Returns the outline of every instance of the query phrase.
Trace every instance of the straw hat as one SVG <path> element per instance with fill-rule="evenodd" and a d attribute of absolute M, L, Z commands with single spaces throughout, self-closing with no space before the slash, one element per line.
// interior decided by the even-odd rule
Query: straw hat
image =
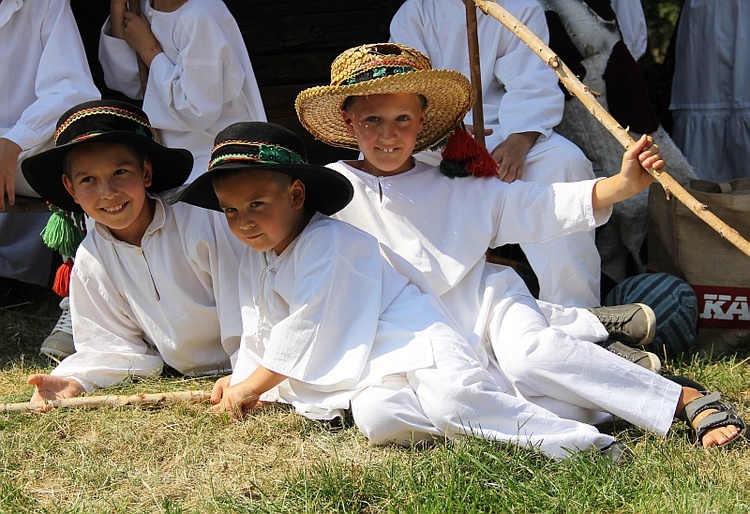
<path fill-rule="evenodd" d="M 331 85 L 314 87 L 303 91 L 297 96 L 295 107 L 301 123 L 314 137 L 330 145 L 358 150 L 356 139 L 347 133 L 341 114 L 342 107 L 347 97 L 383 94 L 418 94 L 426 98 L 426 114 L 423 132 L 418 135 L 414 151 L 418 152 L 433 147 L 447 136 L 462 120 L 473 104 L 474 95 L 470 82 L 459 72 L 451 70 L 434 70 L 427 55 L 404 45 L 389 43 L 363 45 L 345 51 L 334 60 L 331 67 Z"/>
<path fill-rule="evenodd" d="M 347 178 L 330 168 L 307 164 L 306 150 L 302 141 L 295 133 L 279 125 L 265 122 L 239 122 L 231 125 L 217 134 L 208 170 L 196 179 L 180 193 L 177 200 L 208 209 L 221 210 L 211 179 L 221 172 L 231 170 L 267 170 L 285 174 L 302 181 L 305 186 L 305 207 L 312 211 L 317 211 L 329 215 L 343 209 L 353 198 L 353 187 Z"/>
<path fill-rule="evenodd" d="M 44 199 L 66 211 L 83 212 L 65 188 L 62 181 L 63 161 L 69 151 L 82 143 L 100 142 L 128 144 L 141 150 L 148 156 L 153 168 L 152 184 L 147 189 L 151 192 L 157 193 L 180 186 L 187 180 L 193 165 L 193 158 L 189 150 L 168 148 L 156 142 L 148 117 L 141 109 L 129 103 L 110 100 L 95 100 L 74 106 L 60 117 L 54 136 L 56 147 L 26 159 L 22 163 L 23 174 L 30 186 Z"/>

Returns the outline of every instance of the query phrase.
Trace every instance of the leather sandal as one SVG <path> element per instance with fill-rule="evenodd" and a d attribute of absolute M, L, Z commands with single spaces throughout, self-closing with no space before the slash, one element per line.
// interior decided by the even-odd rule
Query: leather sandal
<path fill-rule="evenodd" d="M 746 425 L 735 410 L 731 403 L 722 400 L 719 392 L 712 392 L 694 400 L 686 404 L 678 418 L 688 424 L 695 431 L 695 438 L 697 442 L 702 442 L 702 438 L 707 431 L 715 428 L 732 425 L 741 429 L 738 435 L 726 442 L 716 446 L 721 447 L 729 445 L 744 437 L 746 430 Z M 707 415 L 694 424 L 695 416 L 707 410 L 716 410 L 712 413 Z"/>

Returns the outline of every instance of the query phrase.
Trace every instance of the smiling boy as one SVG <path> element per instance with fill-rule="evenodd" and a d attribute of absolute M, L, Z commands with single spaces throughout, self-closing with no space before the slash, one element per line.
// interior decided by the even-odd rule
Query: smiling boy
<path fill-rule="evenodd" d="M 157 375 L 165 364 L 184 374 L 208 373 L 230 369 L 230 358 L 239 344 L 240 324 L 236 312 L 236 244 L 221 219 L 186 205 L 170 206 L 158 195 L 182 184 L 192 169 L 192 157 L 187 150 L 166 148 L 155 142 L 147 117 L 139 108 L 122 102 L 98 101 L 78 105 L 63 115 L 58 123 L 55 148 L 23 162 L 23 172 L 39 195 L 66 210 L 86 213 L 94 222 L 78 250 L 71 276 L 70 299 L 76 353 L 62 361 L 49 375 L 33 374 L 27 380 L 36 387 L 32 400 L 67 398 L 98 387 L 111 385 L 131 376 Z M 231 303 L 231 307 L 217 311 L 221 302 Z M 218 290 L 225 270 L 228 282 Z M 223 262 L 219 267 L 218 251 Z"/>
<path fill-rule="evenodd" d="M 746 426 L 729 404 L 689 387 L 682 387 L 593 343 L 604 341 L 608 334 L 590 311 L 537 303 L 513 269 L 485 262 L 486 249 L 509 243 L 546 241 L 567 233 L 589 230 L 607 221 L 613 204 L 640 191 L 654 180 L 643 168 L 661 169 L 664 165 L 657 148 L 646 135 L 624 153 L 620 173 L 606 179 L 547 185 L 519 182 L 505 183 L 493 176 L 476 177 L 465 171 L 462 177 L 450 178 L 440 169 L 415 160 L 411 154 L 435 146 L 455 131 L 474 100 L 470 83 L 459 72 L 433 69 L 427 56 L 405 45 L 375 44 L 352 48 L 339 55 L 332 64 L 331 85 L 307 89 L 299 94 L 295 105 L 302 124 L 320 140 L 336 146 L 359 149 L 364 159 L 334 163 L 328 166 L 346 176 L 354 186 L 354 199 L 335 216 L 368 232 L 418 270 L 442 301 L 498 385 L 563 417 L 596 424 L 613 415 L 660 434 L 666 434 L 675 416 L 688 412 L 691 425 L 705 447 L 725 444 L 738 438 Z M 608 341 L 607 346 L 620 345 L 631 357 L 646 353 Z M 411 277 L 414 268 L 403 267 L 398 270 Z"/>

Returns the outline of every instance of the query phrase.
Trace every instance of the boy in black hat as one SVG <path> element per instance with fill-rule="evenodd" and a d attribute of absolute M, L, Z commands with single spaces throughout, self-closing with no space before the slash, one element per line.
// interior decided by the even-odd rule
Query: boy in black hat
<path fill-rule="evenodd" d="M 179 199 L 205 208 L 223 211 L 233 234 L 248 246 L 242 257 L 238 282 L 244 334 L 232 376 L 219 379 L 213 390 L 215 410 L 238 416 L 258 406 L 260 401 L 279 400 L 294 405 L 298 412 L 313 419 L 333 419 L 350 406 L 357 428 L 374 444 L 398 443 L 403 444 L 440 437 L 456 438 L 476 428 L 478 436 L 537 447 L 548 456 L 565 457 L 577 449 L 607 448 L 613 444 L 613 437 L 598 432 L 593 426 L 565 419 L 522 399 L 506 394 L 482 368 L 464 338 L 455 330 L 437 302 L 399 274 L 381 256 L 378 241 L 362 231 L 328 216 L 347 206 L 352 197 L 352 186 L 343 175 L 324 167 L 306 164 L 304 145 L 295 134 L 277 125 L 256 122 L 233 124 L 217 135 L 208 171 L 185 189 Z"/>
<path fill-rule="evenodd" d="M 147 116 L 139 108 L 123 102 L 97 101 L 80 104 L 61 116 L 55 135 L 56 147 L 22 162 L 25 178 L 40 196 L 67 211 L 84 212 L 94 221 L 77 252 L 70 283 L 70 297 L 76 353 L 64 360 L 50 375 L 30 375 L 28 382 L 37 387 L 31 401 L 71 397 L 94 388 L 114 384 L 129 376 L 158 375 L 164 363 L 184 374 L 210 372 L 229 368 L 229 355 L 236 350 L 240 323 L 232 323 L 233 308 L 223 309 L 229 315 L 220 321 L 217 311 L 218 299 L 234 300 L 234 284 L 218 295 L 218 254 L 225 262 L 221 267 L 232 277 L 237 274 L 234 243 L 218 218 L 186 205 L 170 206 L 157 194 L 181 185 L 191 172 L 192 158 L 187 150 L 166 148 L 155 142 Z"/>

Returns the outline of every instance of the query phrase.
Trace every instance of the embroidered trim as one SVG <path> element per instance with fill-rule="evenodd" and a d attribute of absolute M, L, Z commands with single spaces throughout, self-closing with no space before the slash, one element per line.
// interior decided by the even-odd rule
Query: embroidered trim
<path fill-rule="evenodd" d="M 245 140 L 225 140 L 215 146 L 211 153 L 214 155 L 223 148 L 232 145 L 239 145 L 245 147 L 246 152 L 234 152 L 216 156 L 209 164 L 209 169 L 213 169 L 216 165 L 227 162 L 249 162 L 265 164 L 305 164 L 306 162 L 299 154 L 289 149 L 282 146 Z"/>
<path fill-rule="evenodd" d="M 154 139 L 152 131 L 152 127 L 146 119 L 128 110 L 114 107 L 94 107 L 77 111 L 74 113 L 59 126 L 56 131 L 54 137 L 56 143 L 63 132 L 73 124 L 87 117 L 95 115 L 107 115 L 114 116 L 130 120 L 135 122 L 142 126 L 136 132 L 140 135 L 148 137 L 148 133 L 143 132 L 143 126 L 152 134 L 150 138 Z"/>

